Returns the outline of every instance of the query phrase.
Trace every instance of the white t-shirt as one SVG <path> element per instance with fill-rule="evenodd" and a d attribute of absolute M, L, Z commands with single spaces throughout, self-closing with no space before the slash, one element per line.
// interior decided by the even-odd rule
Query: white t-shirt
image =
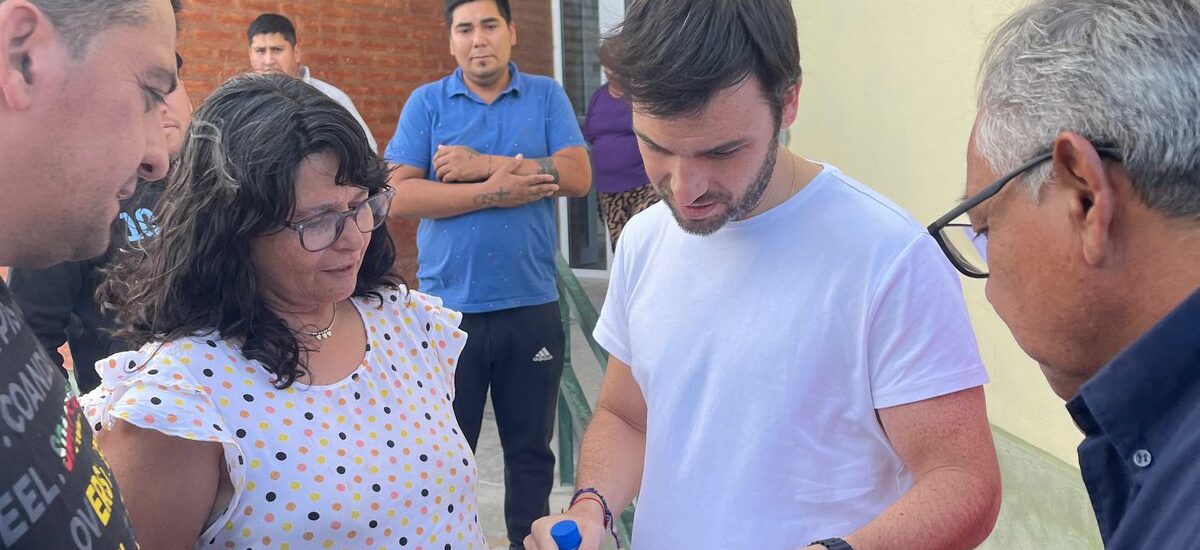
<path fill-rule="evenodd" d="M 306 66 L 300 66 L 300 79 L 316 88 L 329 97 L 347 109 L 360 125 L 364 131 L 372 151 L 378 152 L 377 143 L 371 131 L 363 118 L 356 108 L 351 98 L 344 92 L 335 86 L 311 76 L 310 69 Z"/>
<path fill-rule="evenodd" d="M 877 421 L 876 411 L 982 385 L 987 381 L 967 315 L 957 275 L 926 231 L 894 204 L 828 165 L 816 179 L 785 203 L 753 218 L 734 222 L 707 238 L 681 231 L 664 202 L 634 217 L 624 230 L 613 262 L 609 291 L 595 335 L 600 344 L 630 367 L 648 406 L 645 466 L 633 536 L 635 549 L 678 548 L 792 550 L 820 538 L 848 535 L 872 519 L 911 488 L 912 479 Z"/>
<path fill-rule="evenodd" d="M 207 526 L 194 548 L 247 548 L 285 550 L 429 548 L 463 550 L 487 549 L 477 521 L 476 462 L 453 414 L 454 370 L 467 336 L 457 328 L 462 314 L 442 307 L 440 299 L 413 291 L 382 289 L 383 303 L 373 298 L 354 298 L 369 341 L 362 363 L 349 376 L 329 385 L 311 386 L 298 382 L 280 391 L 261 363 L 246 358 L 234 344 L 217 336 L 184 338 L 164 344 L 150 343 L 135 351 L 120 353 L 97 363 L 104 384 L 82 400 L 88 420 L 98 429 L 120 420 L 177 438 L 220 443 L 234 493 L 224 512 Z"/>

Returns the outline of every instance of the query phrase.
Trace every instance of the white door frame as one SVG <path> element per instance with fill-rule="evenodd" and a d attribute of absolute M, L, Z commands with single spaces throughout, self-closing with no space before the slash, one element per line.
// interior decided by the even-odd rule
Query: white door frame
<path fill-rule="evenodd" d="M 554 78 L 561 86 L 563 82 L 562 5 L 562 0 L 553 0 L 551 4 L 553 47 Z M 598 0 L 600 33 L 604 34 L 620 22 L 625 13 L 625 0 Z M 568 215 L 567 197 L 558 198 L 559 234 L 559 252 L 569 259 L 569 239 L 567 219 Z M 608 268 L 612 265 L 613 254 L 611 250 L 606 254 L 606 270 L 590 269 L 573 269 L 575 276 L 583 278 L 600 278 L 607 279 L 609 275 Z M 602 223 L 606 231 L 606 243 L 608 242 L 607 225 Z"/>

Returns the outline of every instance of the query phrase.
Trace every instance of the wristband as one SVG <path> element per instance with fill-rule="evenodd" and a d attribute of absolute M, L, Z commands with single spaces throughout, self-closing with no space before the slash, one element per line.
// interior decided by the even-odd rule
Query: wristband
<path fill-rule="evenodd" d="M 620 541 L 617 536 L 615 525 L 614 515 L 603 496 L 594 487 L 587 487 L 576 490 L 573 495 L 568 506 L 568 509 L 581 499 L 593 500 L 599 502 L 603 510 L 603 525 L 609 532 L 616 543 L 617 549 L 621 548 Z"/>

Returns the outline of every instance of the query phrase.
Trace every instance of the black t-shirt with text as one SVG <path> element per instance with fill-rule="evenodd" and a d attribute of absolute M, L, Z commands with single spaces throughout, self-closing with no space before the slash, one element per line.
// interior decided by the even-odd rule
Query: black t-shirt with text
<path fill-rule="evenodd" d="M 26 325 L 6 286 L 0 281 L 0 549 L 78 550 L 133 550 L 138 548 L 111 471 L 95 447 L 90 428 L 75 396 L 69 394 L 66 380 Z"/>

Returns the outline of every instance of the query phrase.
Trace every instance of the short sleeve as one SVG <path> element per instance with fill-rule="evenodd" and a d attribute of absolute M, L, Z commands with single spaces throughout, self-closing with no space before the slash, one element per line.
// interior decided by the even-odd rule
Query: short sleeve
<path fill-rule="evenodd" d="M 586 146 L 575 112 L 566 93 L 557 83 L 552 83 L 548 95 L 548 105 L 546 133 L 549 151 L 552 155 L 565 148 L 575 146 Z"/>
<path fill-rule="evenodd" d="M 454 395 L 454 379 L 459 357 L 464 349 L 468 335 L 458 328 L 462 320 L 462 313 L 443 307 L 441 298 L 414 291 L 409 291 L 409 300 L 416 312 L 414 316 L 419 322 L 425 338 L 437 359 L 434 374 L 443 376 L 452 399 Z"/>
<path fill-rule="evenodd" d="M 203 352 L 186 343 L 147 344 L 137 351 L 119 353 L 96 363 L 102 379 L 101 386 L 81 399 L 88 420 L 97 431 L 109 428 L 119 419 L 141 428 L 154 430 L 169 436 L 192 440 L 216 442 L 236 447 L 236 442 L 209 395 L 210 390 L 197 382 L 190 371 L 195 368 L 204 368 Z"/>
<path fill-rule="evenodd" d="M 432 130 L 433 112 L 426 99 L 429 87 L 424 85 L 413 92 L 403 108 L 398 122 L 396 131 L 386 149 L 384 156 L 386 161 L 396 164 L 402 164 L 428 171 L 431 165 L 433 153 L 430 134 Z"/>
<path fill-rule="evenodd" d="M 626 259 L 629 248 L 626 244 L 631 239 L 624 236 L 618 241 L 611 268 L 609 284 L 598 321 L 593 333 L 595 339 L 609 354 L 627 365 L 632 365 L 632 356 L 630 349 L 628 318 L 628 303 L 626 291 L 630 276 L 626 267 L 628 263 Z"/>
<path fill-rule="evenodd" d="M 875 409 L 881 409 L 919 401 L 983 385 L 988 381 L 967 312 L 958 275 L 929 235 L 921 234 L 894 261 L 883 277 L 873 300 L 867 328 L 867 355 Z"/>

